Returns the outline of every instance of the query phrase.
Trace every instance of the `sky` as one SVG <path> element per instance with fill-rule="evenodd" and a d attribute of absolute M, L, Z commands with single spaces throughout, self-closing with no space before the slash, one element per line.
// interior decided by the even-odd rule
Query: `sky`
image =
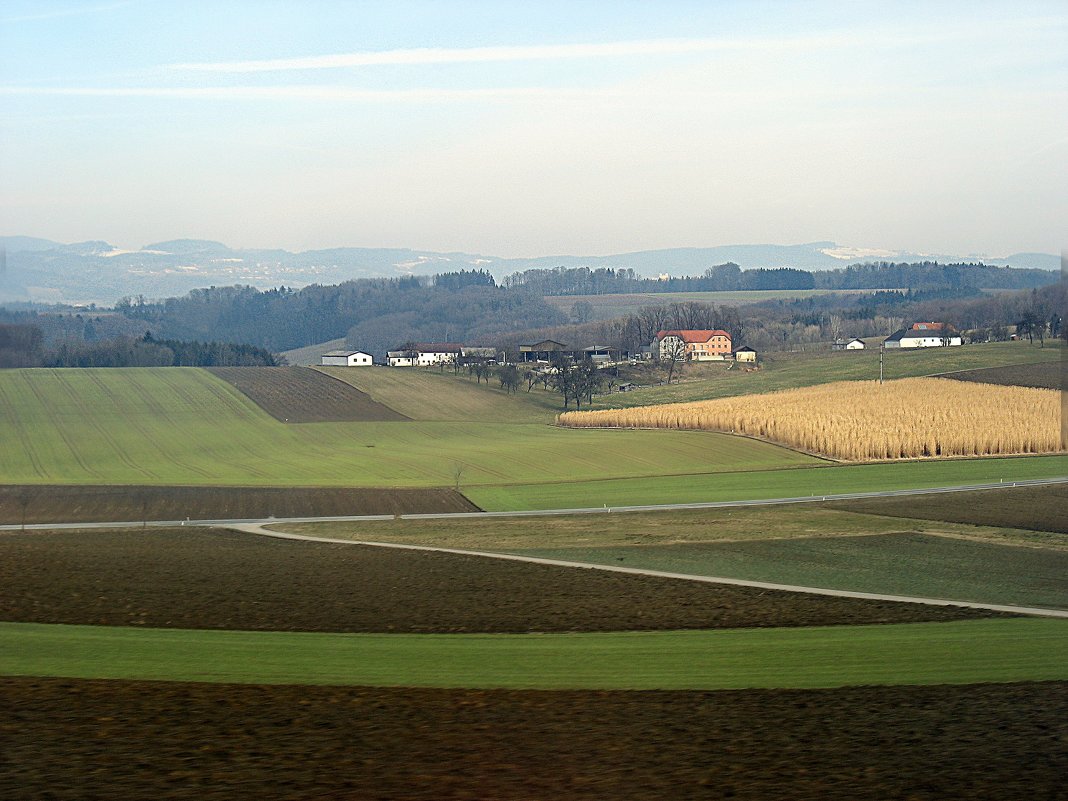
<path fill-rule="evenodd" d="M 0 233 L 72 242 L 100 238 L 125 249 L 174 238 L 213 238 L 234 247 L 401 247 L 513 257 L 557 254 L 598 255 L 648 249 L 752 243 L 788 244 L 827 240 L 852 247 L 963 255 L 1062 251 L 1068 217 L 1068 2 L 631 2 L 396 2 L 239 0 L 0 0 Z"/>

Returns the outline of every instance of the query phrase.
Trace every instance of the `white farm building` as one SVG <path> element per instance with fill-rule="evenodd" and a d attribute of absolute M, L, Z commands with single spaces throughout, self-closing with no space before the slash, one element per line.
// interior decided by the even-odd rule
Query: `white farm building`
<path fill-rule="evenodd" d="M 373 365 L 373 359 L 370 354 L 360 351 L 333 350 L 321 355 L 321 366 L 344 366 L 348 367 L 369 366 Z"/>
<path fill-rule="evenodd" d="M 924 322 L 913 324 L 910 328 L 897 331 L 883 342 L 885 348 L 917 348 L 951 346 L 960 346 L 962 342 L 961 336 L 949 325 L 938 322 Z"/>

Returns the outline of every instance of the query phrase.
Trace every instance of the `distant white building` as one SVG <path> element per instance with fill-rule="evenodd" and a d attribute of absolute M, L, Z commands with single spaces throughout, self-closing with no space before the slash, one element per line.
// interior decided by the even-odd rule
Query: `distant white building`
<path fill-rule="evenodd" d="M 844 349 L 849 350 L 856 350 L 865 349 L 865 343 L 863 339 L 858 338 L 854 338 L 849 341 L 845 344 Z"/>
<path fill-rule="evenodd" d="M 397 350 L 387 352 L 387 364 L 391 367 L 410 367 L 414 366 L 425 367 L 447 363 L 453 363 L 461 356 L 463 349 L 461 345 L 452 343 L 424 343 L 407 350 Z"/>
<path fill-rule="evenodd" d="M 738 362 L 742 362 L 757 363 L 757 352 L 752 347 L 744 346 L 734 351 L 735 360 Z"/>
<path fill-rule="evenodd" d="M 962 346 L 962 337 L 948 324 L 937 322 L 923 322 L 913 324 L 910 328 L 897 331 L 883 342 L 885 348 L 917 348 L 951 346 Z"/>
<path fill-rule="evenodd" d="M 321 355 L 321 366 L 343 366 L 347 367 L 370 366 L 374 363 L 371 354 L 359 351 L 334 350 Z"/>

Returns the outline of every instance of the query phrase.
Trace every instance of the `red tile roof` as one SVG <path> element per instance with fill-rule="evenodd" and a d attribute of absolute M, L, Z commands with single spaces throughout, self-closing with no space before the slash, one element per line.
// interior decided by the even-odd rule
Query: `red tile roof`
<path fill-rule="evenodd" d="M 661 340 L 670 335 L 677 336 L 687 343 L 706 343 L 716 336 L 723 336 L 730 340 L 730 335 L 724 330 L 717 329 L 713 330 L 671 330 L 658 332 L 657 339 Z"/>

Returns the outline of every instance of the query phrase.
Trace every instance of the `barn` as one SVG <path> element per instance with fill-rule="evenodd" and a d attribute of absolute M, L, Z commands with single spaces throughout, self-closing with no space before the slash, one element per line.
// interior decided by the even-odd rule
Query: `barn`
<path fill-rule="evenodd" d="M 348 367 L 365 366 L 371 366 L 374 360 L 370 354 L 360 351 L 333 350 L 321 355 L 321 366 L 344 366 Z"/>

